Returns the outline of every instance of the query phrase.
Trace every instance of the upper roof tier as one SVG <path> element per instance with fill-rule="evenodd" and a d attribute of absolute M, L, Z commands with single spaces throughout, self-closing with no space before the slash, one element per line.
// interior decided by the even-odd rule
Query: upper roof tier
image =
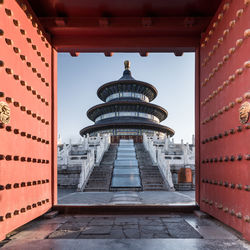
<path fill-rule="evenodd" d="M 97 94 L 100 99 L 105 102 L 106 102 L 107 97 L 113 94 L 121 92 L 130 92 L 139 93 L 144 95 L 147 96 L 150 102 L 157 96 L 157 89 L 152 85 L 148 83 L 141 81 L 136 80 L 132 77 L 131 72 L 129 69 L 130 65 L 128 60 L 124 62 L 125 68 L 123 75 L 119 80 L 109 82 L 103 85 L 97 90 Z"/>

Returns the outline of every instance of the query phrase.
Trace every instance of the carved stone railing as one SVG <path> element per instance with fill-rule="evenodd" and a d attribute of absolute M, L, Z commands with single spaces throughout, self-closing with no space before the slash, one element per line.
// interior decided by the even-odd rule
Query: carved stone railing
<path fill-rule="evenodd" d="M 157 165 L 165 182 L 169 189 L 174 191 L 174 187 L 172 179 L 172 175 L 170 170 L 170 166 L 169 162 L 165 159 L 165 154 L 161 152 L 161 149 L 157 149 L 155 145 L 154 147 L 154 139 L 152 138 L 148 138 L 144 133 L 143 136 L 143 143 L 145 148 L 149 153 L 153 162 L 153 164 Z"/>
<path fill-rule="evenodd" d="M 174 186 L 172 178 L 171 170 L 170 167 L 169 160 L 165 159 L 165 155 L 166 154 L 162 153 L 161 149 L 158 149 L 157 152 L 157 164 L 162 175 L 165 181 L 165 182 L 170 190 L 174 191 Z"/>
<path fill-rule="evenodd" d="M 96 149 L 96 157 L 95 161 L 96 165 L 99 165 L 102 159 L 104 154 L 108 149 L 110 145 L 111 140 L 110 135 L 106 135 L 104 136 L 103 136 L 99 143 L 99 145 Z"/>
<path fill-rule="evenodd" d="M 93 148 L 88 154 L 86 160 L 82 161 L 81 168 L 81 172 L 80 174 L 78 187 L 78 191 L 82 191 L 86 184 L 86 183 L 95 164 L 94 165 L 95 161 L 94 150 Z"/>
<path fill-rule="evenodd" d="M 157 164 L 156 152 L 156 148 L 155 148 L 153 143 L 153 139 L 147 137 L 146 134 L 143 134 L 143 144 L 145 149 L 149 152 L 151 159 L 153 163 L 153 164 Z"/>

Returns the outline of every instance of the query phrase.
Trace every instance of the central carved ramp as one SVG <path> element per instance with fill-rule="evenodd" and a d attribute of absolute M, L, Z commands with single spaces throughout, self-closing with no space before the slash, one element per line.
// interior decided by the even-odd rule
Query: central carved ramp
<path fill-rule="evenodd" d="M 111 184 L 110 191 L 131 190 L 137 191 L 141 191 L 142 189 L 139 169 L 133 140 L 120 140 L 119 147 L 118 145 L 117 157 L 114 163 L 114 167 L 113 172 Z"/>

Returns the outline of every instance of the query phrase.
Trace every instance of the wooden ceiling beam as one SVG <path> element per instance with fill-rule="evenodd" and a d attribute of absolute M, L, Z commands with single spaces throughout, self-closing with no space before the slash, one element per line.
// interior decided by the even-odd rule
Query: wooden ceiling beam
<path fill-rule="evenodd" d="M 72 57 L 78 57 L 80 53 L 79 52 L 71 51 L 70 54 Z"/>
<path fill-rule="evenodd" d="M 105 51 L 120 52 L 137 52 L 144 56 L 145 50 L 149 53 L 156 52 L 176 52 L 178 56 L 180 53 L 187 52 L 195 52 L 195 47 L 199 47 L 200 36 L 158 36 L 156 40 L 154 36 L 142 36 L 126 37 L 92 36 L 79 36 L 75 37 L 69 36 L 59 36 L 59 35 L 52 38 L 52 42 L 54 47 L 56 48 L 58 52 L 75 52 L 76 47 L 78 52 L 97 52 L 109 54 Z"/>
<path fill-rule="evenodd" d="M 147 57 L 148 56 L 148 52 L 140 52 L 140 56 L 145 57 Z"/>
<path fill-rule="evenodd" d="M 203 30 L 209 23 L 212 17 L 111 17 L 107 18 L 103 17 L 39 17 L 40 21 L 47 30 L 63 30 L 75 28 L 79 28 L 83 29 L 90 28 L 114 28 L 118 29 L 123 28 L 135 28 L 142 27 L 146 29 L 155 28 L 162 28 L 166 30 L 172 31 L 179 30 Z"/>
<path fill-rule="evenodd" d="M 113 52 L 106 52 L 108 51 L 104 52 L 104 55 L 107 57 L 112 57 L 113 56 Z"/>

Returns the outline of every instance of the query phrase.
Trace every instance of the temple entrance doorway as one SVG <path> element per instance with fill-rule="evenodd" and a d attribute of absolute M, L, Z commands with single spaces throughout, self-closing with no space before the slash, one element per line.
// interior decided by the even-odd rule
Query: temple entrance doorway
<path fill-rule="evenodd" d="M 113 135 L 115 136 L 111 136 L 111 143 L 119 143 L 121 139 L 130 140 L 130 139 L 134 141 L 134 143 L 142 143 L 143 141 L 143 137 L 140 135 L 135 136 L 133 135 L 123 135 L 117 136 Z"/>
<path fill-rule="evenodd" d="M 116 6 L 109 0 L 105 6 L 99 1 L 70 1 L 60 0 L 60 4 L 55 4 L 50 1 L 12 0 L 8 1 L 0 1 L 1 23 L 0 37 L 1 47 L 0 71 L 3 82 L 1 86 L 1 155 L 1 190 L 0 222 L 3 229 L 0 233 L 1 239 L 10 231 L 43 214 L 57 204 L 57 128 L 57 52 L 67 52 L 76 57 L 81 52 L 104 52 L 106 56 L 110 56 L 115 52 L 135 52 L 147 57 L 148 52 L 174 52 L 176 56 L 181 56 L 183 52 L 195 52 L 195 80 L 196 180 L 196 201 L 200 209 L 237 230 L 249 239 L 249 213 L 250 209 L 249 194 L 249 84 L 249 70 L 250 66 L 248 53 L 249 49 L 249 0 L 236 1 L 220 0 L 209 1 L 201 0 L 173 2 L 161 1 L 155 5 L 144 1 L 134 1 L 131 6 L 118 2 Z M 66 112 L 68 118 L 72 110 Z"/>
<path fill-rule="evenodd" d="M 195 153 L 194 130 L 194 53 L 188 53 L 178 57 L 170 53 L 150 53 L 146 58 L 134 53 L 116 53 L 111 57 L 106 57 L 102 54 L 81 54 L 77 57 L 72 57 L 67 54 L 58 54 L 58 132 L 59 136 L 58 147 L 58 204 L 71 204 L 92 205 L 101 203 L 110 204 L 162 204 L 195 205 Z M 128 148 L 122 151 L 118 146 L 127 141 L 133 141 L 133 152 Z M 130 69 L 124 69 L 123 62 L 127 60 L 131 63 Z M 70 87 L 68 82 L 74 82 Z M 99 61 L 97 66 L 95 60 Z M 182 112 L 184 106 L 186 111 Z M 129 160 L 134 159 L 136 163 Z M 86 130 L 86 134 L 81 134 Z"/>

